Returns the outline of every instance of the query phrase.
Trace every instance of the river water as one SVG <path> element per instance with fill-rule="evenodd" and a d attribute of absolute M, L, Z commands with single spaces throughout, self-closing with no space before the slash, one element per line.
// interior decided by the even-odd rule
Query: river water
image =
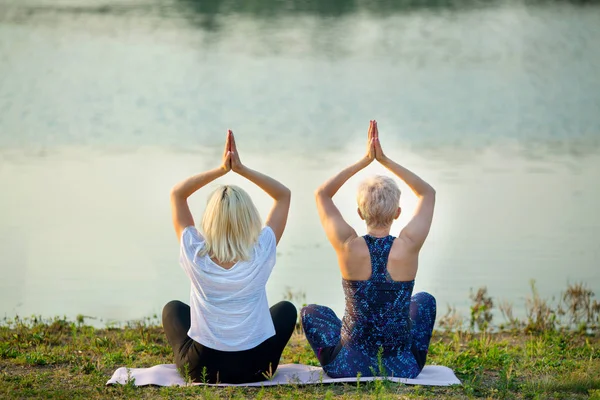
<path fill-rule="evenodd" d="M 0 315 L 89 315 L 104 321 L 123 321 L 159 314 L 163 304 L 172 299 L 188 300 L 189 284 L 178 264 L 178 244 L 171 227 L 168 194 L 170 186 L 191 174 L 217 166 L 226 129 L 233 128 L 244 163 L 272 175 L 292 188 L 293 200 L 288 227 L 278 249 L 278 263 L 267 288 L 271 304 L 283 298 L 285 292 L 305 293 L 306 301 L 331 305 L 337 313 L 343 312 L 343 296 L 336 261 L 319 224 L 312 193 L 328 177 L 362 156 L 369 119 L 377 118 L 385 153 L 428 180 L 437 190 L 438 200 L 432 231 L 422 253 L 416 288 L 436 295 L 442 314 L 449 303 L 467 315 L 470 289 L 486 286 L 495 300 L 510 300 L 521 315 L 532 278 L 543 297 L 559 296 L 568 283 L 583 282 L 599 294 L 600 91 L 600 6 L 589 4 L 511 2 L 481 3 L 464 1 L 427 4 L 374 1 L 193 1 L 189 0 L 63 1 L 0 0 L 0 273 Z M 356 212 L 354 192 L 361 177 L 385 171 L 374 165 L 344 186 L 335 200 L 349 222 L 365 233 Z M 250 192 L 264 216 L 269 209 L 269 198 L 233 174 L 219 181 L 240 184 Z M 403 215 L 392 230 L 397 233 L 410 215 L 416 199 L 401 185 Z M 193 196 L 191 205 L 198 221 L 211 186 Z"/>

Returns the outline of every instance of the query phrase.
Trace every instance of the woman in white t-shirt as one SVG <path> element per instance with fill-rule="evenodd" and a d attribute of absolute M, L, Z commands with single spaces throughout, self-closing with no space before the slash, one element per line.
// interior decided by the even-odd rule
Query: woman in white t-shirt
<path fill-rule="evenodd" d="M 218 168 L 195 175 L 176 185 L 171 192 L 171 201 L 173 224 L 181 246 L 180 263 L 191 282 L 190 306 L 178 301 L 171 301 L 164 307 L 162 317 L 165 333 L 174 353 L 177 367 L 195 382 L 208 382 L 241 383 L 265 380 L 276 371 L 282 353 L 293 332 L 297 318 L 297 311 L 292 303 L 284 301 L 268 308 L 265 286 L 276 261 L 276 246 L 285 229 L 291 198 L 290 190 L 279 182 L 242 164 L 238 154 L 233 133 L 228 131 L 222 165 Z M 217 188 L 210 196 L 202 221 L 202 234 L 195 228 L 194 220 L 187 204 L 187 198 L 203 186 L 224 175 L 232 170 L 258 186 L 274 199 L 274 203 L 263 228 L 257 210 L 248 194 L 239 187 L 228 185 Z"/>

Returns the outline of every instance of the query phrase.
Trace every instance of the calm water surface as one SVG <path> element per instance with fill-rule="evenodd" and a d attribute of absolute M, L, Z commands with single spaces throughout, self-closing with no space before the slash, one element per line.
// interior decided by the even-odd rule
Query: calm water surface
<path fill-rule="evenodd" d="M 341 314 L 344 302 L 335 257 L 319 225 L 311 193 L 321 182 L 362 155 L 368 120 L 377 117 L 386 153 L 427 179 L 438 191 L 438 204 L 431 234 L 423 251 L 415 290 L 427 290 L 436 296 L 443 312 L 447 303 L 467 312 L 469 289 L 486 285 L 494 299 L 512 301 L 520 314 L 533 278 L 543 296 L 558 296 L 568 282 L 583 282 L 599 293 L 600 91 L 600 7 L 593 5 L 499 3 L 482 7 L 476 4 L 410 8 L 398 2 L 335 1 L 326 6 L 318 2 L 222 1 L 40 1 L 0 0 L 0 274 L 0 315 L 88 315 L 107 320 L 125 321 L 158 313 L 169 299 L 188 299 L 189 283 L 178 265 L 178 244 L 171 227 L 168 193 L 171 186 L 188 175 L 217 166 L 226 128 L 235 130 L 243 162 L 284 181 L 295 193 L 288 228 L 278 250 L 278 263 L 267 289 L 271 303 L 281 299 L 287 287 L 306 294 L 307 301 L 328 304 Z M 354 193 L 360 177 L 384 171 L 374 165 L 349 182 L 335 198 L 347 219 L 365 233 L 355 210 Z M 233 174 L 220 181 L 241 184 L 252 194 L 264 216 L 269 209 L 269 198 Z M 403 215 L 393 229 L 396 234 L 412 212 L 416 200 L 404 186 Z M 211 185 L 191 198 L 198 222 Z"/>

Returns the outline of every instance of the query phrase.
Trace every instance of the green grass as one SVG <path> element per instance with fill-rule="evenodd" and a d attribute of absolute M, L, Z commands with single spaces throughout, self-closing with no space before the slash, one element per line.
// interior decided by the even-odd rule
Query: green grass
<path fill-rule="evenodd" d="M 370 399 L 401 398 L 427 399 L 440 397 L 461 399 L 478 397 L 491 398 L 545 399 L 550 398 L 600 398 L 600 335 L 593 333 L 553 330 L 532 334 L 524 330 L 498 333 L 448 332 L 434 332 L 428 363 L 450 366 L 463 382 L 462 386 L 439 388 L 408 386 L 387 381 L 363 382 L 356 384 L 289 386 L 261 388 L 153 387 L 137 387 L 130 385 L 105 387 L 105 383 L 119 366 L 145 367 L 172 362 L 172 354 L 158 320 L 148 320 L 118 328 L 99 329 L 85 325 L 83 319 L 73 322 L 58 318 L 48 321 L 33 318 L 25 320 L 6 320 L 0 327 L 0 398 L 87 398 L 178 398 L 193 397 L 210 399 L 223 398 L 233 399 L 244 398 L 279 399 L 329 398 Z M 299 363 L 319 365 L 303 335 L 296 333 L 284 351 L 282 363 Z"/>

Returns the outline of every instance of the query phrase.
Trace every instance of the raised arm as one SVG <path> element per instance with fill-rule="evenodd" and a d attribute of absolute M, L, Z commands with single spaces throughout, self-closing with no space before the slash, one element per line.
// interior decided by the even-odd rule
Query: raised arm
<path fill-rule="evenodd" d="M 421 248 L 429 232 L 432 223 L 436 193 L 432 186 L 411 171 L 393 161 L 384 154 L 379 139 L 379 135 L 376 120 L 374 123 L 374 138 L 376 155 L 376 159 L 384 166 L 407 184 L 418 198 L 418 202 L 415 213 L 409 223 L 403 229 L 400 234 L 400 238 L 402 238 L 408 243 L 417 251 Z"/>
<path fill-rule="evenodd" d="M 239 155 L 233 134 L 231 132 L 231 166 L 232 170 L 255 184 L 267 193 L 275 201 L 266 220 L 266 225 L 272 228 L 275 235 L 277 244 L 278 243 L 285 229 L 291 200 L 291 191 L 285 186 L 276 180 L 266 175 L 251 169 L 243 165 L 240 160 Z"/>
<path fill-rule="evenodd" d="M 345 221 L 336 205 L 333 201 L 333 197 L 344 183 L 358 172 L 370 164 L 375 158 L 375 153 L 373 135 L 374 121 L 371 121 L 369 126 L 367 150 L 366 154 L 362 159 L 346 168 L 320 186 L 315 193 L 318 212 L 321 222 L 329 241 L 336 250 L 341 250 L 349 241 L 357 236 L 356 231 Z"/>
<path fill-rule="evenodd" d="M 231 135 L 229 130 L 227 137 L 221 166 L 217 168 L 195 175 L 175 185 L 172 189 L 170 195 L 172 218 L 174 229 L 179 241 L 183 231 L 186 227 L 195 225 L 193 217 L 191 213 L 186 199 L 199 189 L 230 171 L 231 167 L 230 139 Z"/>

